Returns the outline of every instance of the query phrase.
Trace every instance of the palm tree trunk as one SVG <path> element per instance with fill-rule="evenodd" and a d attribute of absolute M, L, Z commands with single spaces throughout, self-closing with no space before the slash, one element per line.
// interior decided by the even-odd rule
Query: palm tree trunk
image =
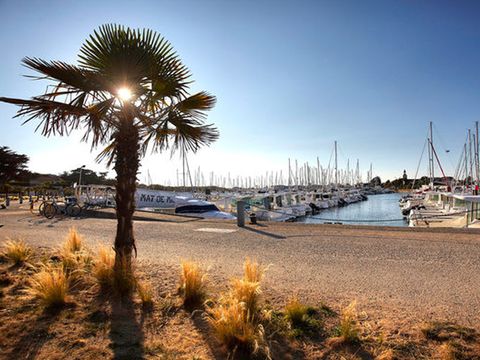
<path fill-rule="evenodd" d="M 138 131 L 133 124 L 133 119 L 125 118 L 122 126 L 115 135 L 116 146 L 115 169 L 117 175 L 116 192 L 116 205 L 117 229 L 114 247 L 116 253 L 115 264 L 115 268 L 116 276 L 126 272 L 131 274 L 131 259 L 133 250 L 136 251 L 133 230 L 133 215 L 135 208 L 135 204 L 136 178 L 139 165 L 139 140 Z"/>

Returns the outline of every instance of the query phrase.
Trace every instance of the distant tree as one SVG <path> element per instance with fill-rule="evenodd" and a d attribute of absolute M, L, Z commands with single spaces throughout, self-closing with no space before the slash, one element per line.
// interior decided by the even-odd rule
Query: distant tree
<path fill-rule="evenodd" d="M 18 154 L 5 146 L 0 146 L 0 185 L 3 189 L 7 183 L 24 178 L 27 173 L 28 175 L 27 164 L 29 160 L 28 156 L 22 154 Z"/>
<path fill-rule="evenodd" d="M 90 36 L 80 50 L 78 66 L 59 61 L 47 61 L 36 58 L 23 58 L 24 65 L 40 73 L 39 79 L 49 79 L 54 85 L 48 88 L 46 93 L 29 99 L 0 98 L 0 100 L 21 106 L 17 116 L 27 116 L 27 121 L 39 119 L 43 135 L 67 135 L 74 129 L 85 129 L 83 140 L 91 142 L 92 147 L 107 145 L 96 159 L 106 159 L 108 165 L 112 164 L 116 173 L 116 204 L 117 228 L 114 247 L 116 252 L 115 269 L 117 273 L 124 271 L 125 265 L 130 269 L 132 252 L 136 250 L 133 231 L 133 215 L 135 204 L 136 179 L 141 159 L 149 149 L 162 151 L 168 148 L 195 151 L 204 145 L 208 145 L 218 138 L 218 130 L 211 125 L 205 124 L 206 111 L 214 107 L 217 98 L 205 92 L 189 95 L 189 85 L 192 81 L 189 70 L 183 65 L 168 41 L 152 30 L 136 30 L 116 25 L 104 25 Z"/>
<path fill-rule="evenodd" d="M 70 171 L 66 171 L 60 174 L 61 179 L 68 185 L 66 186 L 71 186 L 75 183 L 78 183 L 80 179 L 80 170 L 81 172 L 81 178 L 82 184 L 89 184 L 110 185 L 114 185 L 115 180 L 111 179 L 107 179 L 108 172 L 103 172 L 97 173 L 94 171 L 86 168 L 82 169 L 78 168 Z"/>
<path fill-rule="evenodd" d="M 370 182 L 370 185 L 375 186 L 380 186 L 382 184 L 381 179 L 379 176 L 374 177 Z"/>

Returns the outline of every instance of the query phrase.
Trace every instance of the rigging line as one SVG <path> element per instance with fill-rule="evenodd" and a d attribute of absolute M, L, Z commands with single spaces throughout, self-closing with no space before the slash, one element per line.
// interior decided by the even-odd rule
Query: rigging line
<path fill-rule="evenodd" d="M 433 144 L 429 139 L 431 145 L 432 151 L 435 156 L 435 158 L 437 161 L 439 167 L 441 171 L 443 176 L 446 183 L 446 185 L 448 185 L 448 181 L 446 177 L 445 173 L 441 164 L 438 157 L 437 153 Z"/>
<path fill-rule="evenodd" d="M 454 181 L 455 187 L 460 179 L 461 173 L 463 170 L 463 162 L 464 152 L 464 148 L 462 145 L 462 150 L 456 167 L 454 177 Z"/>
<path fill-rule="evenodd" d="M 337 148 L 343 157 L 344 161 L 345 159 L 348 160 L 348 158 L 343 151 L 338 142 L 337 140 Z"/>
<path fill-rule="evenodd" d="M 417 178 L 419 170 L 421 163 L 425 150 L 427 142 L 427 140 L 425 140 L 423 148 L 420 159 L 419 160 L 416 171 L 414 180 L 412 184 L 412 191 L 413 191 L 415 183 L 417 180 Z"/>
<path fill-rule="evenodd" d="M 438 139 L 442 148 L 443 151 L 444 149 L 445 154 L 450 154 L 446 152 L 451 150 L 446 147 L 446 144 L 439 132 L 435 124 L 433 124 L 433 128 L 435 133 L 436 139 Z M 450 163 L 449 165 L 451 165 L 453 169 L 455 167 L 450 156 L 446 155 L 446 157 Z"/>

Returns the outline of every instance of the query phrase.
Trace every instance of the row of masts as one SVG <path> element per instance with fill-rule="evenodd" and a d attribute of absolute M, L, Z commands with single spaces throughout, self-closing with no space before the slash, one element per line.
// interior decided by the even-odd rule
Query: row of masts
<path fill-rule="evenodd" d="M 446 175 L 439 158 L 438 153 L 434 145 L 433 132 L 433 123 L 429 122 L 429 133 L 427 138 L 428 160 L 428 170 L 430 181 L 430 188 L 435 190 L 435 176 L 436 164 L 440 171 L 448 191 L 450 191 L 458 185 L 463 185 L 465 189 L 475 187 L 476 192 L 480 183 L 480 172 L 479 149 L 479 123 L 475 122 L 475 130 L 467 129 L 467 136 L 462 148 L 461 154 L 451 182 Z"/>
<path fill-rule="evenodd" d="M 242 176 L 240 175 L 232 176 L 229 171 L 226 175 L 218 174 L 213 171 L 206 174 L 198 167 L 194 172 L 192 177 L 185 151 L 181 151 L 182 165 L 182 170 L 177 169 L 177 177 L 176 186 L 196 188 L 210 186 L 210 187 L 233 188 L 269 188 L 279 185 L 283 185 L 291 187 L 305 187 L 310 186 L 335 187 L 349 185 L 351 186 L 363 183 L 363 177 L 361 172 L 359 159 L 357 159 L 355 169 L 350 169 L 350 159 L 347 159 L 346 168 L 342 169 L 338 168 L 338 149 L 337 140 L 334 143 L 334 163 L 332 167 L 330 163 L 325 167 L 320 164 L 319 157 L 316 158 L 316 164 L 313 165 L 308 162 L 301 164 L 295 158 L 294 163 L 294 168 L 290 157 L 288 160 L 288 169 L 286 173 L 282 170 L 272 171 L 266 171 L 265 174 L 254 176 Z M 373 167 L 371 163 L 368 172 L 367 170 L 366 182 L 370 182 L 373 176 Z"/>
<path fill-rule="evenodd" d="M 473 188 L 478 191 L 478 187 L 480 184 L 480 171 L 479 148 L 479 124 L 477 120 L 474 131 L 468 128 L 466 138 L 457 166 L 455 170 L 454 179 L 463 179 L 463 186 Z"/>

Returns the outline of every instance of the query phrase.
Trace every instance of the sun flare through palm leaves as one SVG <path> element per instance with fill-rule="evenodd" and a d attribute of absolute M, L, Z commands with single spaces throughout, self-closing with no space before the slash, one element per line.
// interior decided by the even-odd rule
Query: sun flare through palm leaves
<path fill-rule="evenodd" d="M 133 95 L 131 91 L 128 87 L 122 87 L 118 89 L 117 94 L 118 98 L 124 101 L 127 101 L 131 99 Z"/>

